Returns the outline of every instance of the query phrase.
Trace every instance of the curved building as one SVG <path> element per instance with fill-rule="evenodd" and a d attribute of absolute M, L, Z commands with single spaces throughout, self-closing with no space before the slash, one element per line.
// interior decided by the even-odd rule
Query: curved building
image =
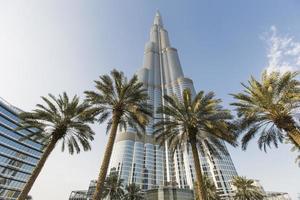
<path fill-rule="evenodd" d="M 42 153 L 42 149 L 43 145 L 35 141 L 31 140 L 20 141 L 20 138 L 27 135 L 33 131 L 31 130 L 27 130 L 15 131 L 16 128 L 19 127 L 19 122 L 18 113 L 22 111 L 17 108 L 0 99 L 0 200 L 15 200 L 19 195 L 21 190 L 29 178 L 34 168 L 39 160 Z"/>
<path fill-rule="evenodd" d="M 149 103 L 153 105 L 153 118 L 146 130 L 146 135 L 142 138 L 137 136 L 131 128 L 118 133 L 115 145 L 110 166 L 118 171 L 125 184 L 133 182 L 141 186 L 142 190 L 147 190 L 169 185 L 181 188 L 193 188 L 195 174 L 192 153 L 182 149 L 177 149 L 173 157 L 169 153 L 167 143 L 164 147 L 160 147 L 155 143 L 153 135 L 153 126 L 155 119 L 163 117 L 156 113 L 157 108 L 163 104 L 162 96 L 165 94 L 172 94 L 181 97 L 182 91 L 186 88 L 190 88 L 195 95 L 195 91 L 192 80 L 184 76 L 178 54 L 177 49 L 171 46 L 167 30 L 164 28 L 161 15 L 157 12 L 152 26 L 150 32 L 150 39 L 145 46 L 143 66 L 137 73 L 139 80 L 143 82 L 147 88 L 150 99 Z M 229 182 L 232 177 L 238 175 L 229 154 L 222 155 L 222 159 L 211 156 L 204 156 L 211 153 L 207 150 L 206 154 L 199 151 L 203 172 L 212 178 L 221 196 L 225 199 L 229 197 L 232 190 Z"/>

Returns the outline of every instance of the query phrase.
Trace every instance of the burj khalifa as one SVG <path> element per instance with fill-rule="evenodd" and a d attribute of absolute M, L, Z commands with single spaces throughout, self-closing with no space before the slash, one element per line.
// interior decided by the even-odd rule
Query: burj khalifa
<path fill-rule="evenodd" d="M 167 30 L 164 27 L 161 16 L 158 11 L 155 16 L 153 24 L 150 31 L 150 38 L 145 46 L 143 63 L 142 68 L 137 71 L 138 78 L 144 84 L 147 89 L 149 97 L 149 102 L 153 107 L 153 118 L 146 130 L 146 134 L 142 137 L 137 136 L 133 129 L 128 128 L 127 130 L 119 131 L 114 148 L 110 165 L 110 170 L 116 170 L 124 181 L 125 184 L 134 183 L 141 186 L 143 190 L 157 188 L 169 185 L 180 188 L 193 189 L 195 174 L 192 154 L 185 149 L 177 149 L 173 156 L 168 149 L 168 145 L 161 147 L 156 143 L 153 133 L 153 126 L 158 118 L 164 117 L 156 113 L 157 109 L 164 103 L 162 97 L 166 94 L 171 95 L 175 95 L 181 98 L 182 91 L 186 88 L 190 88 L 195 95 L 195 91 L 192 80 L 184 76 L 177 49 L 171 46 Z M 212 178 L 222 199 L 228 199 L 232 192 L 230 181 L 237 173 L 233 163 L 229 154 L 222 155 L 221 158 L 215 157 L 208 152 L 204 153 L 199 150 L 199 155 L 203 173 Z"/>

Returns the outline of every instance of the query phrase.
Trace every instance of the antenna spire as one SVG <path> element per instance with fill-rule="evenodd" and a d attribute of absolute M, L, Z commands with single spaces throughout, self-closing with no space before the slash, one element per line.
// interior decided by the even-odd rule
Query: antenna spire
<path fill-rule="evenodd" d="M 154 24 L 159 26 L 163 26 L 162 18 L 160 13 L 159 10 L 157 10 L 155 16 L 154 20 Z"/>

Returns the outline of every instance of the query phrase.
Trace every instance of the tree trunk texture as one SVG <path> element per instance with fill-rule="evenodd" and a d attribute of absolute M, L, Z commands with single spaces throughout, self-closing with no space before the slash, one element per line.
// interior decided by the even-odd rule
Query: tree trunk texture
<path fill-rule="evenodd" d="M 292 117 L 287 117 L 283 122 L 277 123 L 276 122 L 277 127 L 284 130 L 287 134 L 287 135 L 291 141 L 293 141 L 295 145 L 297 145 L 300 149 L 300 134 L 299 129 L 295 126 L 296 122 L 294 121 Z"/>
<path fill-rule="evenodd" d="M 108 142 L 105 150 L 104 157 L 101 164 L 100 171 L 98 177 L 95 193 L 93 197 L 93 200 L 101 200 L 102 195 L 103 191 L 104 182 L 106 178 L 107 173 L 113 148 L 117 132 L 117 130 L 120 118 L 118 114 L 114 114 L 113 119 L 111 130 L 109 136 Z"/>
<path fill-rule="evenodd" d="M 300 132 L 295 128 L 290 131 L 288 131 L 288 135 L 293 142 L 300 148 Z"/>
<path fill-rule="evenodd" d="M 207 200 L 206 193 L 204 188 L 203 177 L 201 170 L 201 167 L 198 152 L 196 144 L 196 142 L 191 142 L 191 147 L 193 155 L 194 162 L 196 175 L 197 185 L 198 183 L 197 191 L 195 191 L 195 193 L 197 192 L 199 199 L 200 200 Z"/>
<path fill-rule="evenodd" d="M 27 197 L 33 185 L 41 171 L 47 159 L 55 147 L 56 144 L 58 140 L 56 139 L 51 139 L 51 140 L 42 156 L 37 165 L 34 169 L 31 176 L 30 177 L 28 181 L 22 190 L 17 200 L 25 200 Z"/>

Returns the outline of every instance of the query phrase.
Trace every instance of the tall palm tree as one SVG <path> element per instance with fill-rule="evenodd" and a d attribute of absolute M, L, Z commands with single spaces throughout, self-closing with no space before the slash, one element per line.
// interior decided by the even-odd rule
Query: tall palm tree
<path fill-rule="evenodd" d="M 295 122 L 294 117 L 295 111 L 300 107 L 300 82 L 294 78 L 299 74 L 296 72 L 288 72 L 281 74 L 276 71 L 268 74 L 265 70 L 262 74 L 260 82 L 253 77 L 248 81 L 248 85 L 242 83 L 244 90 L 242 93 L 232 94 L 237 101 L 237 102 L 230 104 L 236 107 L 238 114 L 241 133 L 244 133 L 242 140 L 242 148 L 245 150 L 249 141 L 259 134 L 258 144 L 260 149 L 265 149 L 273 144 L 276 148 L 280 142 L 281 144 L 285 136 L 298 146 L 300 145 L 300 138 L 299 125 Z"/>
<path fill-rule="evenodd" d="M 155 124 L 155 132 L 157 141 L 159 142 L 161 146 L 168 142 L 168 148 L 172 150 L 173 154 L 177 148 L 182 148 L 186 145 L 187 148 L 191 147 L 192 153 L 194 160 L 196 175 L 196 181 L 199 187 L 197 192 L 200 200 L 206 200 L 206 194 L 204 189 L 203 178 L 201 171 L 201 164 L 199 159 L 198 150 L 202 150 L 204 152 L 208 152 L 220 156 L 220 153 L 228 154 L 227 150 L 225 149 L 221 140 L 223 140 L 235 146 L 235 136 L 230 132 L 231 127 L 228 121 L 233 117 L 228 110 L 224 110 L 220 105 L 221 99 L 214 99 L 214 93 L 210 92 L 206 94 L 202 91 L 200 92 L 193 98 L 189 89 L 185 89 L 182 95 L 183 99 L 181 100 L 175 96 L 164 96 L 165 103 L 164 106 L 158 109 L 158 113 L 163 114 L 164 118 Z"/>
<path fill-rule="evenodd" d="M 138 186 L 134 183 L 127 185 L 125 189 L 126 189 L 126 194 L 124 196 L 124 200 L 143 200 L 144 198 L 144 197 L 139 186 Z"/>
<path fill-rule="evenodd" d="M 124 194 L 123 185 L 123 180 L 121 179 L 119 179 L 118 174 L 117 172 L 112 172 L 106 179 L 104 183 L 104 189 L 102 194 L 102 198 L 112 200 L 120 200 L 122 199 Z"/>
<path fill-rule="evenodd" d="M 220 197 L 218 196 L 217 189 L 213 181 L 207 176 L 203 176 L 203 186 L 206 194 L 207 200 L 220 200 Z M 195 187 L 195 191 L 197 191 L 198 184 L 196 183 L 198 182 L 195 182 L 194 187 Z M 199 198 L 196 192 L 195 195 L 195 199 L 198 200 L 199 200 Z"/>
<path fill-rule="evenodd" d="M 92 105 L 94 110 L 97 115 L 97 120 L 100 124 L 107 120 L 108 121 L 107 132 L 110 131 L 108 141 L 104 155 L 97 182 L 96 191 L 93 200 L 100 200 L 101 194 L 103 191 L 103 185 L 106 176 L 115 140 L 118 127 L 122 129 L 126 129 L 129 126 L 135 129 L 138 134 L 144 132 L 149 120 L 148 118 L 152 117 L 151 106 L 147 103 L 148 97 L 147 92 L 142 83 L 139 82 L 136 75 L 132 77 L 129 81 L 125 78 L 123 73 L 115 70 L 112 70 L 111 76 L 107 75 L 100 76 L 100 80 L 95 81 L 96 85 L 96 91 L 86 91 L 86 97 L 88 102 Z"/>
<path fill-rule="evenodd" d="M 37 108 L 31 112 L 24 112 L 20 114 L 21 126 L 18 130 L 23 129 L 34 129 L 35 131 L 22 139 L 30 139 L 38 140 L 46 144 L 46 146 L 42 156 L 17 200 L 25 200 L 36 179 L 41 171 L 47 159 L 59 141 L 62 143 L 62 152 L 67 145 L 70 154 L 81 152 L 81 146 L 84 151 L 91 150 L 90 142 L 93 138 L 94 133 L 88 124 L 88 123 L 93 121 L 93 117 L 89 113 L 90 106 L 86 103 L 80 103 L 79 97 L 74 96 L 71 100 L 65 92 L 63 95 L 59 95 L 57 98 L 50 93 L 48 97 L 41 97 L 46 105 L 37 104 Z"/>
<path fill-rule="evenodd" d="M 253 186 L 254 181 L 250 179 L 246 179 L 246 177 L 235 176 L 232 181 L 232 185 L 236 188 L 236 192 L 234 198 L 234 200 L 263 200 L 264 196 L 260 190 L 259 189 L 259 188 L 254 185 Z"/>

